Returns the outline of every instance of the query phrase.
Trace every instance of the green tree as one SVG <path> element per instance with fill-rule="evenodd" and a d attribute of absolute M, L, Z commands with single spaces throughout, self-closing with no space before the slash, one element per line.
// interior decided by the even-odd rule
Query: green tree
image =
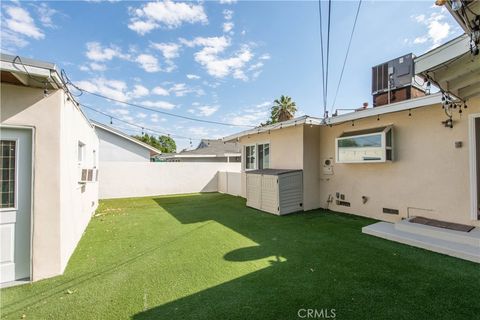
<path fill-rule="evenodd" d="M 160 136 L 158 140 L 160 145 L 160 150 L 165 153 L 175 153 L 176 151 L 176 145 L 175 141 L 171 137 L 163 135 L 161 136 Z"/>
<path fill-rule="evenodd" d="M 133 136 L 134 138 L 143 142 L 159 150 L 164 153 L 175 153 L 176 151 L 176 143 L 171 137 L 163 135 L 158 137 L 158 139 L 153 135 L 143 134 L 145 135 L 135 135 Z"/>
<path fill-rule="evenodd" d="M 291 97 L 282 95 L 279 99 L 274 100 L 273 107 L 272 105 L 270 119 L 266 123 L 261 125 L 267 125 L 276 123 L 289 120 L 293 118 L 297 110 L 296 104 Z"/>

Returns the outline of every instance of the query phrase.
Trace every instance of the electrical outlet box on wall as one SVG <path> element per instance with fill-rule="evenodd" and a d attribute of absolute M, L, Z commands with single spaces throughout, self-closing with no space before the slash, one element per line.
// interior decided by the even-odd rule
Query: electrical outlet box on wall
<path fill-rule="evenodd" d="M 323 175 L 332 175 L 334 174 L 333 165 L 333 157 L 329 157 L 331 158 L 327 158 L 323 159 L 321 163 L 322 169 L 321 171 Z"/>

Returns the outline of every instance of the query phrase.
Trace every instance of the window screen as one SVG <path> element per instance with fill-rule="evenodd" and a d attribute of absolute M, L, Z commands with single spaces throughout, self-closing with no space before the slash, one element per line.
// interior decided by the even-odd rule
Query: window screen
<path fill-rule="evenodd" d="M 1 164 L 0 172 L 1 190 L 1 204 L 0 208 L 11 208 L 15 207 L 15 186 L 16 170 L 15 166 L 16 160 L 16 141 L 0 140 Z"/>
<path fill-rule="evenodd" d="M 265 169 L 269 168 L 269 144 L 259 144 L 258 147 L 258 169 Z"/>
<path fill-rule="evenodd" d="M 256 150 L 255 146 L 246 146 L 245 151 L 246 161 L 245 165 L 245 169 L 256 169 Z"/>

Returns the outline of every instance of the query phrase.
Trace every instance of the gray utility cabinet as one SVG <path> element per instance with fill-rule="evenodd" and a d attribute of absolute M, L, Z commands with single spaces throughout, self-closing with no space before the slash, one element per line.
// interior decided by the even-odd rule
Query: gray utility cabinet
<path fill-rule="evenodd" d="M 246 172 L 246 190 L 247 206 L 277 215 L 282 215 L 303 210 L 303 170 L 273 169 L 263 169 L 261 170 L 255 170 Z"/>

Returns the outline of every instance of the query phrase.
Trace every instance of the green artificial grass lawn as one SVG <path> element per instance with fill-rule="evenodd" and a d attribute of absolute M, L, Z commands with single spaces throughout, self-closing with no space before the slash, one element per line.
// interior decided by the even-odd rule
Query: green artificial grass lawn
<path fill-rule="evenodd" d="M 369 219 L 319 210 L 279 217 L 263 213 L 246 207 L 244 199 L 214 193 L 102 201 L 70 261 L 64 275 L 31 284 L 1 290 L 1 318 L 10 319 L 299 319 L 298 309 L 335 309 L 336 319 L 475 319 L 480 313 L 480 267 L 476 264 L 361 234 L 361 227 L 375 222 Z"/>

